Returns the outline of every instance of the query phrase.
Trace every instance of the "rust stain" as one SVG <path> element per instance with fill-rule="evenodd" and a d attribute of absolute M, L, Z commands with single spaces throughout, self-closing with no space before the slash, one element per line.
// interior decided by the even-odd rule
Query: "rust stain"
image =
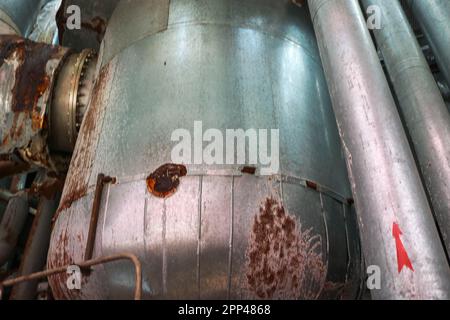
<path fill-rule="evenodd" d="M 249 245 L 246 254 L 247 258 L 246 273 L 248 289 L 261 299 L 314 299 L 318 297 L 322 289 L 326 275 L 326 268 L 323 261 L 321 250 L 322 246 L 320 236 L 314 236 L 311 229 L 303 230 L 295 217 L 288 214 L 282 205 L 272 198 L 268 198 L 260 209 L 259 215 L 255 216 Z"/>
<path fill-rule="evenodd" d="M 175 193 L 178 187 L 180 182 L 179 178 L 187 175 L 187 170 L 184 165 L 172 164 L 165 164 L 156 170 L 146 179 L 148 191 L 152 194 L 157 197 L 163 198 L 167 198 Z"/>
<path fill-rule="evenodd" d="M 0 36 L 0 42 L 2 48 L 0 52 L 1 64 L 3 64 L 5 59 L 15 54 L 19 61 L 19 65 L 16 70 L 16 78 L 13 90 L 13 101 L 12 110 L 16 112 L 30 112 L 36 123 L 36 127 L 40 128 L 42 110 L 38 110 L 38 101 L 41 96 L 49 90 L 49 86 L 51 82 L 51 78 L 47 71 L 47 63 L 53 59 L 60 59 L 63 54 L 67 49 L 49 45 L 42 43 L 38 43 L 16 36 Z"/>
<path fill-rule="evenodd" d="M 90 30 L 96 33 L 97 40 L 100 44 L 104 36 L 106 29 L 106 25 L 107 25 L 106 21 L 102 18 L 98 16 L 97 16 L 88 21 L 83 21 L 81 24 L 82 28 L 89 30 Z"/>
<path fill-rule="evenodd" d="M 35 42 L 16 36 L 0 36 L 0 67 L 7 61 L 14 69 L 15 76 L 11 91 L 11 113 L 6 115 L 8 120 L 7 122 L 9 127 L 2 138 L 2 150 L 7 153 L 18 150 L 23 159 L 29 162 L 39 163 L 50 168 L 48 151 L 45 147 L 45 133 L 40 137 L 40 132 L 46 128 L 46 110 L 51 93 L 54 76 L 63 59 L 70 53 L 68 49 Z"/>
<path fill-rule="evenodd" d="M 308 188 L 312 189 L 317 191 L 318 190 L 318 186 L 317 183 L 310 181 L 306 181 L 306 184 Z"/>
<path fill-rule="evenodd" d="M 67 250 L 69 243 L 68 235 L 67 234 L 67 230 L 62 230 L 58 236 L 57 241 L 53 244 L 57 247 L 50 251 L 51 253 L 48 259 L 47 266 L 48 269 L 56 268 L 67 265 L 70 265 L 74 263 L 72 257 L 68 254 Z M 62 289 L 62 287 L 67 283 L 67 276 L 64 272 L 47 277 L 51 286 L 53 296 L 58 299 L 65 299 L 68 297 Z"/>
<path fill-rule="evenodd" d="M 256 171 L 256 169 L 257 168 L 253 167 L 246 166 L 242 168 L 241 172 L 245 174 L 255 175 Z"/>
<path fill-rule="evenodd" d="M 106 103 L 104 101 L 109 93 L 106 89 L 112 75 L 112 65 L 108 64 L 101 70 L 93 91 L 92 99 L 87 110 L 81 126 L 76 146 L 67 177 L 61 202 L 53 221 L 57 219 L 59 213 L 71 207 L 72 203 L 85 196 L 88 190 L 88 185 L 92 166 L 98 141 L 98 137 L 102 121 L 102 117 Z"/>

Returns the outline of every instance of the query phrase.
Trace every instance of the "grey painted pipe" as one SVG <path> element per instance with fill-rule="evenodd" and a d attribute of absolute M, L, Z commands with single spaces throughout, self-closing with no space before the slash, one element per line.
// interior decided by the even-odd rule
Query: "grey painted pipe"
<path fill-rule="evenodd" d="M 25 275 L 40 271 L 45 267 L 51 232 L 51 223 L 53 216 L 56 211 L 59 201 L 59 197 L 55 197 L 54 199 L 49 199 L 42 197 L 40 201 L 25 248 L 19 271 L 19 275 Z M 36 298 L 38 284 L 38 280 L 23 282 L 13 287 L 10 299 L 13 300 L 28 300 Z"/>
<path fill-rule="evenodd" d="M 15 247 L 16 247 L 18 238 L 25 224 L 28 213 L 28 197 L 26 193 L 21 193 L 21 194 L 10 199 L 7 207 L 0 224 L 0 266 L 6 263 L 12 256 Z"/>
<path fill-rule="evenodd" d="M 436 61 L 448 84 L 450 84 L 450 0 L 409 0 L 408 3 L 412 10 L 413 14 L 416 18 L 430 45 L 436 57 Z"/>
<path fill-rule="evenodd" d="M 346 158 L 361 231 L 362 243 L 367 264 L 377 266 L 381 272 L 381 289 L 371 291 L 374 299 L 450 299 L 450 269 L 413 156 L 390 90 L 357 0 L 308 0 L 317 39 Z"/>
<path fill-rule="evenodd" d="M 392 81 L 395 92 L 415 150 L 434 211 L 448 253 L 450 253 L 450 116 L 443 98 L 405 14 L 398 0 L 361 0 L 365 8 L 376 4 L 381 10 L 381 18 L 382 28 L 374 30 L 375 38 L 384 58 L 389 75 Z"/>

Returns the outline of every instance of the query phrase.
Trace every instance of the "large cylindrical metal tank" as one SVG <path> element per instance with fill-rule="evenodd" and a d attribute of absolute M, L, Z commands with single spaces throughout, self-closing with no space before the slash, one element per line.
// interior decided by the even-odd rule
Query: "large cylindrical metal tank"
<path fill-rule="evenodd" d="M 144 298 L 227 298 L 274 299 L 355 298 L 360 294 L 362 261 L 357 226 L 350 200 L 351 194 L 335 121 L 308 10 L 296 6 L 289 0 L 133 0 L 120 2 L 109 23 L 102 46 L 96 87 L 81 128 L 53 231 L 47 267 L 61 266 L 84 260 L 97 177 L 100 173 L 117 178 L 115 184 L 107 184 L 103 189 L 94 248 L 95 257 L 121 252 L 135 253 L 142 262 Z M 146 180 L 150 173 L 170 162 L 175 143 L 170 139 L 175 129 L 186 128 L 195 139 L 194 121 L 202 121 L 203 132 L 212 127 L 225 134 L 226 129 L 279 129 L 279 172 L 269 176 L 260 175 L 261 166 L 202 164 L 186 165 L 187 172 L 173 195 L 163 199 L 149 192 Z M 98 267 L 83 277 L 81 290 L 69 290 L 66 285 L 67 275 L 63 274 L 49 278 L 55 298 L 133 298 L 134 277 L 132 265 L 119 262 Z"/>

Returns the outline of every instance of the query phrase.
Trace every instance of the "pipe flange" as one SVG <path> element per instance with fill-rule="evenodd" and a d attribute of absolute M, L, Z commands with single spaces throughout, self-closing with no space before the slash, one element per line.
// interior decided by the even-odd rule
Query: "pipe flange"
<path fill-rule="evenodd" d="M 78 54 L 73 54 L 68 57 L 58 76 L 57 82 L 54 91 L 54 95 L 52 105 L 50 109 L 50 126 L 49 143 L 52 151 L 57 152 L 72 152 L 74 148 L 80 126 L 89 102 L 95 78 L 95 73 L 97 58 L 96 52 L 90 49 L 87 49 Z"/>

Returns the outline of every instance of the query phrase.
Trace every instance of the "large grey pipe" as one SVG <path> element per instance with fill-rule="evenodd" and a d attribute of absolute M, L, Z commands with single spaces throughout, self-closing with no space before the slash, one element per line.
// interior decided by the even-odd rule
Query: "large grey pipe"
<path fill-rule="evenodd" d="M 381 11 L 381 29 L 374 29 L 375 37 L 386 64 L 387 69 L 395 90 L 403 116 L 407 126 L 430 197 L 436 218 L 440 228 L 447 251 L 450 255 L 450 116 L 445 103 L 413 31 L 398 0 L 361 0 L 365 8 L 375 4 Z"/>
<path fill-rule="evenodd" d="M 408 3 L 421 28 L 430 44 L 436 58 L 437 63 L 447 82 L 450 86 L 450 0 L 409 0 Z"/>
<path fill-rule="evenodd" d="M 379 267 L 381 272 L 381 289 L 371 291 L 374 299 L 450 299 L 450 270 L 444 251 L 411 150 L 392 96 L 357 0 L 308 0 L 309 5 L 343 146 L 346 153 L 347 162 L 361 230 L 363 248 L 367 264 Z"/>

